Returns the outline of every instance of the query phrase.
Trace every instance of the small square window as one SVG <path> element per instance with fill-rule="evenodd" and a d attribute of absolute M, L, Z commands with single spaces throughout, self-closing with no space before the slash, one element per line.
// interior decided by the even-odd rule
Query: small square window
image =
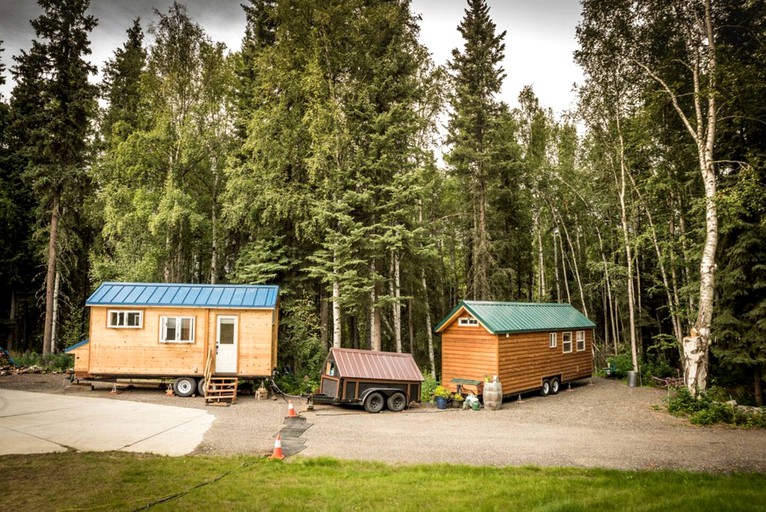
<path fill-rule="evenodd" d="M 459 319 L 458 324 L 460 326 L 477 326 L 479 321 L 474 318 L 470 317 L 464 317 Z"/>
<path fill-rule="evenodd" d="M 576 336 L 576 348 L 578 352 L 580 351 L 584 351 L 585 349 L 585 331 L 577 331 Z"/>
<path fill-rule="evenodd" d="M 556 348 L 557 346 L 557 333 L 553 332 L 549 334 L 549 348 Z"/>
<path fill-rule="evenodd" d="M 143 315 L 141 311 L 119 310 L 108 310 L 108 328 L 134 328 L 138 329 L 142 328 L 142 323 Z"/>
<path fill-rule="evenodd" d="M 572 332 L 563 332 L 562 335 L 562 347 L 563 353 L 572 353 Z"/>

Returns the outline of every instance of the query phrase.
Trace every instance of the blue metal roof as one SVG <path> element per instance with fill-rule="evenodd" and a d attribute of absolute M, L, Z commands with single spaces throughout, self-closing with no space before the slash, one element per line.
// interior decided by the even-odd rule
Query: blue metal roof
<path fill-rule="evenodd" d="M 440 332 L 455 320 L 463 311 L 467 311 L 483 325 L 489 332 L 496 334 L 571 329 L 585 329 L 594 328 L 595 324 L 568 303 L 522 303 L 479 301 L 462 301 L 435 327 L 435 332 Z"/>
<path fill-rule="evenodd" d="M 89 339 L 85 339 L 71 346 L 64 349 L 64 353 L 68 353 L 89 343 Z"/>
<path fill-rule="evenodd" d="M 243 285 L 223 284 L 219 285 L 199 284 L 137 283 L 126 283 L 104 282 L 86 301 L 86 306 L 146 306 L 224 308 L 274 309 L 277 303 L 279 288 L 274 285 Z"/>

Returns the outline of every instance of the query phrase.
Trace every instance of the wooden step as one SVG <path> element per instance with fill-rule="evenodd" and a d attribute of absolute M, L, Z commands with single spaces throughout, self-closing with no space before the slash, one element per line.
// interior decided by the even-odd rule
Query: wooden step
<path fill-rule="evenodd" d="M 206 405 L 225 405 L 236 404 L 237 396 L 238 377 L 229 377 L 213 376 L 207 380 L 205 399 Z"/>

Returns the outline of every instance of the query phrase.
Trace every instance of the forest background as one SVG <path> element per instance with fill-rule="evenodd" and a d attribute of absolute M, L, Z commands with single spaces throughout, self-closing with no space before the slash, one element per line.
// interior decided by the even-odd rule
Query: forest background
<path fill-rule="evenodd" d="M 690 391 L 701 392 L 711 383 L 737 391 L 738 397 L 760 404 L 766 346 L 765 94 L 766 90 L 766 3 L 752 0 L 584 0 L 575 59 L 585 72 L 576 110 L 558 118 L 525 86 L 514 109 L 497 99 L 507 71 L 501 68 L 505 39 L 484 0 L 469 0 L 459 28 L 464 43 L 444 67 L 436 66 L 418 39 L 418 19 L 407 0 L 251 0 L 244 5 L 247 23 L 241 48 L 229 49 L 211 39 L 180 3 L 133 22 L 94 86 L 88 35 L 99 21 L 88 14 L 88 0 L 39 0 L 35 42 L 10 62 L 14 85 L 9 99 L 0 101 L 0 271 L 3 342 L 16 351 L 56 352 L 87 337 L 86 297 L 102 281 L 274 283 L 281 287 L 280 366 L 313 379 L 330 345 L 412 352 L 426 372 L 437 372 L 440 346 L 431 329 L 460 299 L 570 302 L 597 323 L 594 357 L 600 367 L 609 355 L 620 354 L 629 368 L 657 377 L 682 371 Z M 153 40 L 144 44 L 145 24 Z"/>

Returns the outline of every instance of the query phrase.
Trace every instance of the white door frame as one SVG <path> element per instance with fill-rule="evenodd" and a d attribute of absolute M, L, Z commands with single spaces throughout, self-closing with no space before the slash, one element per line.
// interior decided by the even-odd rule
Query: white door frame
<path fill-rule="evenodd" d="M 237 373 L 238 361 L 238 317 L 233 315 L 216 315 L 216 362 L 215 373 L 227 373 L 232 374 Z M 222 320 L 228 320 L 233 322 L 233 343 L 221 345 L 220 341 Z"/>

